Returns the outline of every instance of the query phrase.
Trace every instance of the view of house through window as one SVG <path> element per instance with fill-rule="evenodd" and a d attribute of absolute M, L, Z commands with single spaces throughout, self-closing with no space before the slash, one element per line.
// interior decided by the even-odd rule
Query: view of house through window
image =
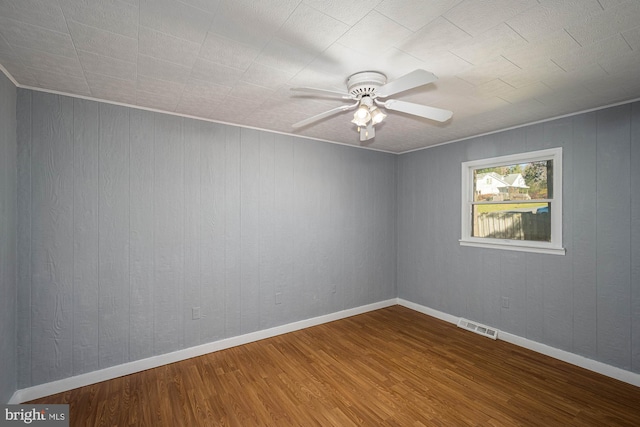
<path fill-rule="evenodd" d="M 562 246 L 562 148 L 551 148 L 544 150 L 514 154 L 498 157 L 462 162 L 462 210 L 461 245 L 524 251 L 562 255 L 566 252 Z"/>
<path fill-rule="evenodd" d="M 540 241 L 551 242 L 551 221 L 550 216 L 552 193 L 551 187 L 553 170 L 553 160 L 543 160 L 530 162 L 473 169 L 473 196 L 471 236 L 478 237 Z"/>

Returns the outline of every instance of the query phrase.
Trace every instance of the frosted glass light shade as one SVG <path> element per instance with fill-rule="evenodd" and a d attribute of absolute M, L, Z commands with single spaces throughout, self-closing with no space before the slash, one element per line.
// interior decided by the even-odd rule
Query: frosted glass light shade
<path fill-rule="evenodd" d="M 374 106 L 370 109 L 371 120 L 374 125 L 380 123 L 387 115 L 381 111 L 378 107 Z"/>
<path fill-rule="evenodd" d="M 352 123 L 356 124 L 356 125 L 361 127 L 366 125 L 371 119 L 371 115 L 369 109 L 366 105 L 361 105 L 354 114 L 354 119 L 353 117 Z"/>

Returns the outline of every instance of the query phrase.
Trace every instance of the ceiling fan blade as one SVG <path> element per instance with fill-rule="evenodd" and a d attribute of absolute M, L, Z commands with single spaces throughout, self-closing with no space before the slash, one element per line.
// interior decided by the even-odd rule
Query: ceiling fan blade
<path fill-rule="evenodd" d="M 383 103 L 384 107 L 390 110 L 398 111 L 413 115 L 414 115 L 441 122 L 445 122 L 451 118 L 453 114 L 451 111 L 433 107 L 397 100 L 390 99 Z"/>
<path fill-rule="evenodd" d="M 342 98 L 343 99 L 354 99 L 351 95 L 347 93 L 330 90 L 322 89 L 307 87 L 294 87 L 289 90 L 293 91 L 302 92 L 319 95 Z"/>
<path fill-rule="evenodd" d="M 417 69 L 386 84 L 377 89 L 375 93 L 377 96 L 382 98 L 411 89 L 434 82 L 438 79 L 433 73 L 421 69 Z"/>
<path fill-rule="evenodd" d="M 340 112 L 347 111 L 356 108 L 359 104 L 359 102 L 351 105 L 343 106 L 338 107 L 324 112 L 313 116 L 298 122 L 291 126 L 295 129 L 300 128 L 308 125 L 312 123 Z"/>

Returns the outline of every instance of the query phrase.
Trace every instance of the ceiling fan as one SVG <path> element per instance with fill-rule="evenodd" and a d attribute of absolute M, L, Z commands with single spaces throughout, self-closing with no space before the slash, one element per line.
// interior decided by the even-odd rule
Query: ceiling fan
<path fill-rule="evenodd" d="M 342 112 L 356 109 L 352 123 L 357 125 L 361 141 L 369 140 L 375 137 L 374 126 L 382 121 L 387 116 L 380 108 L 397 111 L 441 122 L 449 120 L 454 115 L 451 111 L 394 99 L 380 100 L 395 94 L 434 82 L 438 78 L 432 73 L 421 69 L 417 69 L 388 83 L 386 77 L 383 73 L 375 71 L 366 71 L 353 74 L 346 81 L 347 93 L 337 91 L 304 87 L 291 88 L 292 91 L 304 92 L 312 94 L 336 97 L 346 100 L 352 100 L 357 102 L 332 109 L 300 121 L 291 126 L 295 129 L 300 128 L 335 114 Z"/>

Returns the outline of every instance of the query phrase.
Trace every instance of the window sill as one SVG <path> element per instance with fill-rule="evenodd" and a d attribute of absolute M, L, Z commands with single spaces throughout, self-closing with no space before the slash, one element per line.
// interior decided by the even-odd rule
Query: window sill
<path fill-rule="evenodd" d="M 494 249 L 514 251 L 537 253 L 555 255 L 565 255 L 566 252 L 565 248 L 544 247 L 519 244 L 515 244 L 510 240 L 491 242 L 482 242 L 463 240 L 459 240 L 461 246 L 477 247 Z"/>

